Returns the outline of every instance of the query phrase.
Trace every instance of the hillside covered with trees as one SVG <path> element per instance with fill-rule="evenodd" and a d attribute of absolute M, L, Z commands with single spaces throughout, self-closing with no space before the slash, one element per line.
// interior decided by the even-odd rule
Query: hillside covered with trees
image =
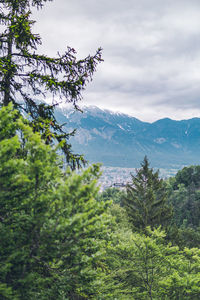
<path fill-rule="evenodd" d="M 73 299 L 199 299 L 200 291 L 200 251 L 199 247 L 200 237 L 200 208 L 198 167 L 185 168 L 174 177 L 165 182 L 149 166 L 148 158 L 145 158 L 140 168 L 125 191 L 109 189 L 100 194 L 97 185 L 100 168 L 96 165 L 78 173 L 69 169 L 63 169 L 61 159 L 56 152 L 57 148 L 45 144 L 39 133 L 34 133 L 27 121 L 9 104 L 0 110 L 0 180 L 1 184 L 0 199 L 0 276 L 1 280 L 0 293 L 2 299 Z"/>

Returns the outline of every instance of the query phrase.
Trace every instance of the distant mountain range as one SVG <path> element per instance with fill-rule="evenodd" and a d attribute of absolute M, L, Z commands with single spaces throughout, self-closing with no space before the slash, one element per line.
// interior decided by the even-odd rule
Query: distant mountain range
<path fill-rule="evenodd" d="M 82 112 L 66 109 L 57 109 L 56 114 L 58 120 L 62 123 L 66 123 L 65 127 L 67 131 L 77 128 L 75 136 L 70 140 L 73 146 L 74 151 L 80 154 L 84 154 L 86 158 L 91 162 L 102 162 L 105 166 L 126 167 L 134 168 L 139 166 L 145 155 L 148 157 L 153 167 L 162 168 L 180 168 L 185 165 L 200 164 L 200 118 L 194 118 L 187 120 L 177 121 L 167 118 L 159 120 L 153 123 L 143 122 L 133 117 L 120 113 L 115 113 L 107 110 L 103 110 L 96 107 L 85 107 Z"/>

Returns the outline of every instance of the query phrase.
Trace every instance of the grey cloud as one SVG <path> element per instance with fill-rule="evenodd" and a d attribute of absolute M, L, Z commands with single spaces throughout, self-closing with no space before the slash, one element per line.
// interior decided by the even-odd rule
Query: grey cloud
<path fill-rule="evenodd" d="M 171 117 L 177 119 L 183 116 L 192 116 L 200 114 L 200 103 L 199 99 L 200 91 L 200 0 L 170 0 L 166 1 L 154 0 L 101 0 L 97 1 L 91 0 L 57 0 L 47 4 L 44 10 L 34 15 L 37 20 L 36 31 L 41 32 L 43 39 L 43 46 L 40 50 L 54 55 L 57 50 L 64 51 L 67 45 L 71 46 L 78 50 L 78 57 L 83 57 L 94 52 L 100 45 L 104 49 L 103 54 L 104 62 L 98 69 L 93 81 L 84 92 L 84 103 L 92 104 L 111 109 L 117 109 L 140 116 L 145 116 L 148 120 L 162 117 L 166 113 Z"/>

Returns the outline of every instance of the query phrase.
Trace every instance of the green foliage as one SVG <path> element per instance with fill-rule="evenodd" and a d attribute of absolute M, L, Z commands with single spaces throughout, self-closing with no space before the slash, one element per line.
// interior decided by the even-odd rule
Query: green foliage
<path fill-rule="evenodd" d="M 121 227 L 125 229 L 125 228 L 130 229 L 131 227 L 131 226 L 128 219 L 127 218 L 126 210 L 118 204 L 113 203 L 109 208 L 109 211 L 110 213 L 114 218 L 116 222 L 116 224 L 114 226 L 113 230 L 116 230 L 117 227 L 121 228 Z"/>
<path fill-rule="evenodd" d="M 196 248 L 187 248 L 175 246 L 166 243 L 166 233 L 159 228 L 153 230 L 150 226 L 143 229 L 145 234 L 133 232 L 128 221 L 125 208 L 116 203 L 110 205 L 111 201 L 106 199 L 101 200 L 96 185 L 99 174 L 99 166 L 94 165 L 78 174 L 68 169 L 64 173 L 62 167 L 61 160 L 56 153 L 56 148 L 46 145 L 38 133 L 34 133 L 25 119 L 9 104 L 0 110 L 0 240 L 0 298 L 4 300 L 39 299 L 43 300 L 56 299 L 65 300 L 98 299 L 115 299 L 119 300 L 130 299 L 200 299 L 200 250 Z M 195 233 L 186 227 L 182 227 L 182 237 L 179 229 L 180 239 L 184 245 L 183 236 L 188 235 L 188 239 L 192 239 Z M 196 232 L 196 244 L 200 234 Z"/>
<path fill-rule="evenodd" d="M 175 189 L 177 188 L 179 184 L 184 184 L 185 187 L 190 187 L 188 186 L 194 185 L 196 189 L 200 187 L 200 166 L 198 165 L 196 166 L 194 166 L 184 167 L 182 170 L 178 171 L 175 177 L 174 187 Z"/>
<path fill-rule="evenodd" d="M 196 229 L 189 227 L 183 227 L 183 226 L 178 229 L 178 235 L 179 239 L 177 244 L 181 246 L 180 247 L 184 248 L 185 247 L 190 247 L 188 248 L 197 247 L 199 248 L 200 242 L 200 227 L 194 228 Z"/>
<path fill-rule="evenodd" d="M 174 179 L 170 179 L 167 184 L 150 168 L 146 156 L 136 175 L 132 177 L 132 184 L 128 185 L 126 193 L 115 189 L 108 189 L 100 195 L 96 185 L 99 175 L 99 166 L 95 165 L 78 174 L 68 169 L 63 172 L 63 166 L 56 150 L 62 148 L 72 169 L 78 165 L 82 157 L 73 155 L 67 139 L 71 136 L 63 131 L 54 116 L 54 106 L 38 103 L 35 99 L 48 93 L 72 103 L 77 107 L 77 101 L 81 99 L 81 93 L 101 60 L 101 49 L 92 57 L 77 61 L 74 49 L 70 48 L 63 55 L 53 58 L 36 54 L 37 47 L 41 42 L 39 35 L 32 33 L 31 6 L 41 8 L 47 0 L 2 0 L 0 4 L 0 23 L 3 29 L 0 35 L 0 89 L 2 108 L 0 112 L 0 296 L 1 300 L 38 299 L 44 300 L 55 299 L 61 300 L 102 299 L 188 299 L 195 300 L 200 298 L 200 249 L 184 247 L 199 247 L 200 239 L 200 192 L 200 166 L 192 166 L 179 171 Z M 172 217 L 172 210 L 168 202 L 168 197 L 174 208 L 174 225 L 171 229 L 171 241 L 181 247 L 166 243 L 166 234 L 160 227 L 167 229 Z M 19 114 L 22 109 L 29 115 L 29 120 L 24 120 Z"/>
<path fill-rule="evenodd" d="M 186 225 L 192 227 L 196 227 L 200 226 L 200 194 L 199 190 L 200 184 L 200 166 L 189 166 L 191 167 L 186 167 L 179 171 L 176 175 L 173 181 L 170 181 L 171 187 L 171 192 L 170 199 L 172 203 L 175 208 L 175 212 L 176 224 L 179 226 Z"/>
<path fill-rule="evenodd" d="M 113 188 L 111 187 L 106 189 L 100 194 L 99 195 L 99 199 L 106 201 L 110 200 L 114 201 L 112 202 L 116 204 L 122 205 L 122 200 L 124 197 L 125 193 L 124 191 L 117 188 Z"/>
<path fill-rule="evenodd" d="M 187 228 L 187 218 L 180 225 L 179 221 L 183 216 L 183 212 L 191 219 L 191 210 L 187 210 L 184 202 L 191 190 L 182 183 L 179 183 L 178 190 L 173 190 L 176 179 L 171 179 L 166 183 L 158 178 L 158 173 L 149 168 L 148 160 L 145 158 L 141 169 L 137 171 L 136 176 L 132 176 L 133 184 L 127 187 L 127 195 L 124 202 L 123 208 L 116 204 L 110 207 L 111 214 L 115 216 L 116 224 L 112 228 L 113 231 L 111 240 L 107 247 L 106 256 L 107 271 L 106 282 L 107 289 L 105 293 L 105 299 L 195 299 L 199 299 L 200 295 L 200 252 L 199 248 L 185 248 L 188 247 L 199 247 L 199 227 Z M 172 208 L 167 205 L 169 199 L 174 206 L 175 216 L 178 226 L 175 221 L 171 221 L 171 214 L 168 215 Z M 171 224 L 169 229 L 166 225 L 167 219 L 163 221 L 159 215 L 161 209 L 164 215 L 165 208 L 168 217 Z M 130 224 L 134 225 L 131 230 L 124 213 L 125 208 L 128 214 Z M 167 233 L 163 232 L 160 228 L 154 229 L 160 225 L 167 229 Z M 145 212 L 148 217 L 146 223 L 144 223 Z M 186 213 L 179 209 L 185 207 Z M 158 198 L 158 205 L 155 205 Z M 156 217 L 152 220 L 151 216 Z M 148 227 L 144 227 L 147 223 Z M 172 241 L 167 244 L 170 239 Z"/>
<path fill-rule="evenodd" d="M 200 296 L 200 249 L 195 248 L 191 249 L 186 248 L 182 251 L 180 251 L 171 257 L 169 257 L 169 263 L 171 264 L 172 270 L 167 278 L 166 278 L 160 282 L 161 292 L 160 294 L 163 299 L 193 299 L 197 300 Z"/>
<path fill-rule="evenodd" d="M 79 174 L 68 170 L 64 175 L 61 167 L 60 160 L 56 154 L 56 150 L 45 144 L 38 133 L 34 133 L 25 120 L 18 116 L 17 112 L 10 105 L 1 109 L 0 114 L 0 238 L 0 296 L 1 300 L 12 299 L 96 299 L 101 292 L 103 268 L 102 264 L 109 232 L 110 218 L 106 212 L 108 203 L 95 200 L 98 190 L 96 186 L 99 170 L 99 166 L 93 166 Z"/>
<path fill-rule="evenodd" d="M 160 226 L 167 227 L 169 223 L 172 216 L 172 208 L 168 205 L 167 200 L 167 192 L 165 184 L 163 179 L 159 179 L 158 171 L 154 172 L 153 169 L 149 168 L 149 163 L 147 157 L 145 157 L 140 169 L 138 170 L 136 176 L 132 175 L 132 183 L 127 185 L 127 194 L 124 199 L 123 203 L 128 215 L 130 221 L 133 226 L 135 230 L 145 230 L 146 226 L 156 227 Z"/>
<path fill-rule="evenodd" d="M 112 271 L 107 273 L 107 286 L 110 292 L 105 299 L 182 299 L 198 299 L 200 295 L 199 281 L 200 279 L 200 250 L 196 248 L 190 249 L 186 248 L 182 251 L 178 248 L 165 243 L 165 233 L 159 229 L 151 230 L 149 226 L 146 230 L 146 235 L 134 233 L 130 230 L 119 228 L 113 234 L 112 241 L 107 248 L 107 263 Z"/>
<path fill-rule="evenodd" d="M 83 157 L 72 153 L 70 145 L 67 141 L 70 135 L 64 132 L 61 125 L 58 124 L 54 116 L 54 106 L 61 101 L 72 103 L 77 109 L 77 101 L 82 98 L 81 93 L 85 86 L 90 81 L 98 63 L 102 61 L 101 56 L 101 49 L 98 49 L 95 55 L 86 57 L 85 59 L 77 60 L 75 54 L 75 49 L 68 47 L 65 53 L 54 58 L 43 55 L 37 54 L 36 50 L 41 43 L 40 35 L 32 33 L 32 28 L 35 22 L 31 18 L 31 9 L 33 5 L 38 8 L 42 8 L 43 4 L 49 0 L 2 0 L 0 3 L 0 23 L 2 30 L 0 36 L 0 86 L 1 104 L 7 106 L 9 102 L 13 103 L 14 107 L 24 111 L 29 114 L 33 122 L 34 129 L 42 132 L 46 142 L 49 143 L 62 141 L 62 149 L 66 156 L 66 159 L 72 168 L 78 165 L 80 161 L 84 162 Z M 37 100 L 46 97 L 46 95 L 52 95 L 52 101 L 53 105 L 40 104 Z"/>

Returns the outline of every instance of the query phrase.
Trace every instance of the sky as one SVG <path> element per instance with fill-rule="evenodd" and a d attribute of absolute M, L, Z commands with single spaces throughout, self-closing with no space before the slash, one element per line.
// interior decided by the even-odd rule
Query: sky
<path fill-rule="evenodd" d="M 55 57 L 58 50 L 61 54 L 69 46 L 76 49 L 78 58 L 85 58 L 88 54 L 94 55 L 99 46 L 103 48 L 103 62 L 99 65 L 91 83 L 87 87 L 83 94 L 82 104 L 95 106 L 129 114 L 141 120 L 150 122 L 167 117 L 178 120 L 200 117 L 200 0 L 104 0 L 56 0 L 46 3 L 41 11 L 34 11 L 33 18 L 37 21 L 33 30 L 41 35 L 42 43 L 39 51 Z"/>

